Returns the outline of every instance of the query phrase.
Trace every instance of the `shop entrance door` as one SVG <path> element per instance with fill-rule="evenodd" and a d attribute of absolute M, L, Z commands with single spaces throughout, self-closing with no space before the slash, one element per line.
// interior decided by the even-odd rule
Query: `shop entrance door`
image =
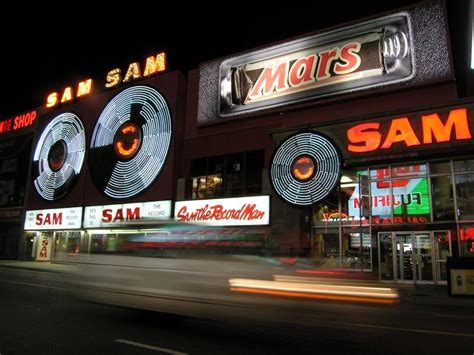
<path fill-rule="evenodd" d="M 390 280 L 402 283 L 444 283 L 446 279 L 445 265 L 446 257 L 451 253 L 451 243 L 449 231 L 437 231 L 433 232 L 425 231 L 421 232 L 387 232 L 379 233 L 378 237 L 379 241 L 379 258 L 380 276 L 381 280 Z"/>

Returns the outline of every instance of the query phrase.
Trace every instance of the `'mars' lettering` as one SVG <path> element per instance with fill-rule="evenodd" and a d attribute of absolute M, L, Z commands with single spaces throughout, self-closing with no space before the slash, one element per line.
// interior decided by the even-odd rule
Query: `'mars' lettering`
<path fill-rule="evenodd" d="M 274 60 L 268 62 L 250 91 L 248 95 L 248 100 L 256 100 L 261 97 L 271 95 L 275 92 L 281 92 L 286 90 L 291 87 L 307 86 L 313 83 L 324 81 L 339 75 L 352 73 L 360 67 L 361 59 L 358 53 L 361 48 L 360 42 L 350 42 L 341 47 L 335 47 L 331 49 L 299 58 L 293 62 L 287 58 L 283 58 L 278 62 Z"/>
<path fill-rule="evenodd" d="M 413 125 L 413 121 L 406 117 L 396 118 L 391 120 L 387 133 L 380 131 L 380 122 L 370 122 L 357 125 L 347 130 L 348 145 L 347 147 L 348 151 L 356 153 L 362 153 L 376 151 L 382 149 L 390 149 L 396 144 L 402 144 L 406 147 L 414 147 L 423 145 L 472 139 L 472 135 L 469 126 L 468 117 L 466 108 L 452 110 L 448 113 L 448 117 L 444 120 L 436 113 L 421 116 L 421 132 L 416 132 Z"/>

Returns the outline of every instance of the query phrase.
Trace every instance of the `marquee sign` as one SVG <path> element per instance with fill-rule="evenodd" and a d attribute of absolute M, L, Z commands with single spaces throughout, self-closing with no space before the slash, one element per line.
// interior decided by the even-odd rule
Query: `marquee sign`
<path fill-rule="evenodd" d="M 84 219 L 83 228 L 95 228 L 124 226 L 134 224 L 144 224 L 157 221 L 166 220 L 171 218 L 171 200 L 166 200 L 164 201 L 156 201 L 140 203 L 122 204 L 99 206 L 87 206 L 84 210 Z"/>
<path fill-rule="evenodd" d="M 270 196 L 255 196 L 253 197 L 248 197 L 204 200 L 179 201 L 175 202 L 175 220 L 181 222 L 187 222 L 195 224 L 222 226 L 264 225 L 268 225 L 270 221 Z"/>
<path fill-rule="evenodd" d="M 399 82 L 409 80 L 413 75 L 412 45 L 408 19 L 403 13 L 351 28 L 345 30 L 312 37 L 232 58 L 223 62 L 220 69 L 220 115 L 225 116 L 258 108 L 280 106 L 285 104 L 374 86 L 375 84 Z"/>
<path fill-rule="evenodd" d="M 317 130 L 330 137 L 341 151 L 342 158 L 345 163 L 355 163 L 359 164 L 363 161 L 372 161 L 389 158 L 400 157 L 421 157 L 437 151 L 441 151 L 446 154 L 452 150 L 461 148 L 474 150 L 474 102 L 461 105 L 435 108 L 418 112 L 401 113 L 397 115 L 374 117 L 370 119 L 357 121 L 353 119 L 347 123 L 339 123 L 335 126 L 318 127 Z"/>
<path fill-rule="evenodd" d="M 82 214 L 82 207 L 77 207 L 73 208 L 52 209 L 42 210 L 31 210 L 26 212 L 24 230 L 56 230 L 77 229 L 81 228 Z"/>

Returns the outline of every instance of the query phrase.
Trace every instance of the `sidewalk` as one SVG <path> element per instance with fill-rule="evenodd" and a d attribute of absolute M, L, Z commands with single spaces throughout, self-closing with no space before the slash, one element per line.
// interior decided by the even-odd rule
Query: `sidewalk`
<path fill-rule="evenodd" d="M 400 303 L 407 304 L 416 304 L 445 305 L 474 308 L 474 297 L 449 297 L 447 293 L 447 285 L 428 285 L 424 284 L 420 285 L 389 283 L 381 283 L 376 281 L 348 279 L 332 278 L 325 277 L 317 280 L 322 282 L 320 283 L 354 285 L 371 287 L 388 288 L 396 289 L 400 297 Z M 62 261 L 58 262 L 39 262 L 29 261 L 7 260 L 0 260 L 0 268 L 13 268 L 38 271 L 43 272 L 66 273 L 74 270 L 74 263 L 70 263 Z"/>

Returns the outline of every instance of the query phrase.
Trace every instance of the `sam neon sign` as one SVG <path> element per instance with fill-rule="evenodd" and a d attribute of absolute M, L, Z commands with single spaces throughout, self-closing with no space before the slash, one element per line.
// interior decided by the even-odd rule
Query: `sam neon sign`
<path fill-rule="evenodd" d="M 106 76 L 105 88 L 114 88 L 123 83 L 129 83 L 135 80 L 148 77 L 152 75 L 166 71 L 168 68 L 166 55 L 163 51 L 155 56 L 151 56 L 146 58 L 144 71 L 142 71 L 138 62 L 130 63 L 124 75 L 120 68 L 116 68 L 109 71 Z M 67 87 L 61 92 L 52 92 L 47 96 L 46 107 L 50 108 L 60 104 L 71 102 L 76 98 L 81 98 L 87 96 L 91 93 L 93 86 L 93 80 L 89 78 L 78 83 L 76 91 L 72 86 Z"/>
<path fill-rule="evenodd" d="M 442 118 L 438 113 L 434 113 L 425 115 L 421 115 L 421 128 L 419 123 L 414 120 L 407 117 L 394 118 L 390 121 L 388 130 L 381 130 L 381 122 L 370 122 L 359 124 L 348 129 L 347 134 L 348 143 L 347 150 L 353 153 L 364 153 L 390 149 L 396 146 L 400 146 L 409 148 L 441 143 L 473 139 L 469 126 L 468 114 L 466 107 L 449 111 L 446 118 Z"/>

